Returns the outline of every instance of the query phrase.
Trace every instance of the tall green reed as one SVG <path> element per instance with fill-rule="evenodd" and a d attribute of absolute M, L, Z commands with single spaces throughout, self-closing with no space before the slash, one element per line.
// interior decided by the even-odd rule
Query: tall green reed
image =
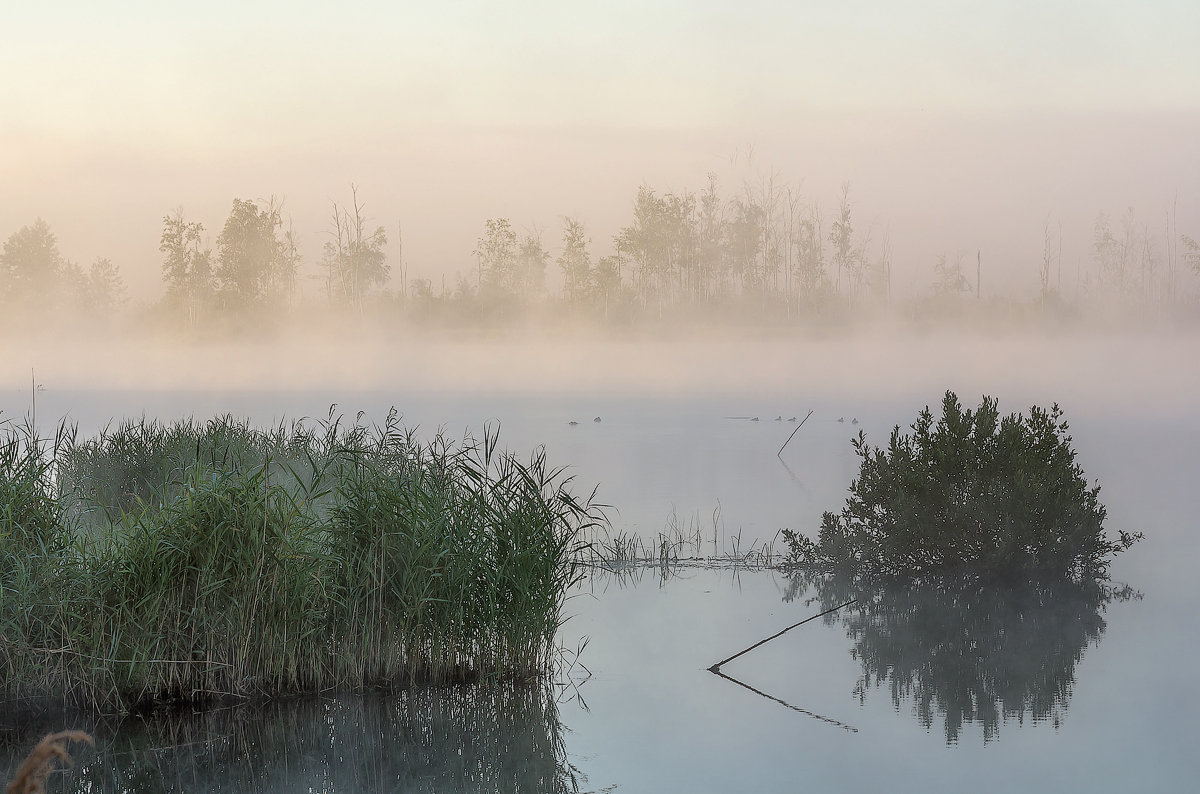
<path fill-rule="evenodd" d="M 605 520 L 593 499 L 578 500 L 563 469 L 550 469 L 541 450 L 525 462 L 499 449 L 497 430 L 486 430 L 482 439 L 419 441 L 393 411 L 381 427 L 336 418 L 261 430 L 227 417 L 205 423 L 126 422 L 83 443 L 68 437 L 51 449 L 9 428 L 0 449 L 2 509 L 19 518 L 24 536 L 45 538 L 38 557 L 4 535 L 5 585 L 0 617 L 8 631 L 0 648 L 0 688 L 15 698 L 54 693 L 70 701 L 109 708 L 230 696 L 243 698 L 286 692 L 492 677 L 532 678 L 547 670 L 565 593 L 577 577 L 582 534 Z"/>

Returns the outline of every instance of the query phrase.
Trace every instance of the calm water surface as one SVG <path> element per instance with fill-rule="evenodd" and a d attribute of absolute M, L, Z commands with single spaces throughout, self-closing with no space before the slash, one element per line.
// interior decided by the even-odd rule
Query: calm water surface
<path fill-rule="evenodd" d="M 1148 539 L 1120 558 L 1112 573 L 1143 598 L 1102 602 L 1075 599 L 1057 609 L 976 596 L 936 601 L 901 598 L 803 625 L 722 668 L 740 684 L 707 672 L 708 666 L 820 610 L 825 602 L 772 571 L 686 568 L 596 575 L 568 602 L 562 644 L 571 649 L 588 640 L 580 661 L 551 692 L 420 691 L 382 697 L 310 699 L 170 720 L 73 724 L 97 731 L 100 741 L 62 788 L 81 791 L 669 791 L 800 790 L 837 791 L 1188 790 L 1200 773 L 1195 749 L 1200 690 L 1194 668 L 1200 644 L 1197 516 L 1200 512 L 1200 421 L 1193 412 L 1114 400 L 1074 382 L 1064 403 L 1084 470 L 1101 484 L 1111 526 L 1144 531 Z M 772 539 L 780 527 L 814 531 L 822 510 L 838 508 L 857 467 L 848 440 L 860 428 L 881 444 L 894 424 L 907 425 L 921 406 L 938 401 L 946 382 L 917 394 L 823 388 L 660 397 L 406 391 L 44 391 L 38 397 L 39 421 L 68 416 L 89 434 L 115 416 L 202 417 L 228 412 L 260 422 L 327 413 L 329 403 L 380 421 L 391 404 L 429 435 L 441 426 L 453 437 L 499 421 L 503 444 L 518 451 L 545 443 L 552 463 L 568 464 L 582 492 L 599 483 L 599 500 L 615 505 L 613 528 L 652 537 L 673 521 L 717 537 L 722 551 Z M 1000 376 L 988 389 L 1007 411 L 1057 399 L 1034 388 L 1003 388 Z M 29 394 L 13 389 L 0 396 L 4 417 L 27 411 Z M 779 458 L 778 449 L 810 408 L 815 412 Z M 0 769 L 6 780 L 19 747 L 8 745 Z M 30 730 L 61 728 L 49 714 Z"/>

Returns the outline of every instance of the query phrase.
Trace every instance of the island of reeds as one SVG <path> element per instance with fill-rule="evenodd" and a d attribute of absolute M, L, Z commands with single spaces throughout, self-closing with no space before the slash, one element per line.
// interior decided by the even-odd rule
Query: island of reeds
<path fill-rule="evenodd" d="M 537 679 L 548 670 L 566 591 L 576 579 L 583 532 L 605 520 L 593 498 L 577 499 L 565 471 L 549 467 L 542 449 L 525 459 L 499 449 L 496 430 L 485 430 L 482 439 L 420 441 L 392 412 L 381 427 L 335 418 L 260 429 L 229 417 L 200 422 L 125 421 L 83 441 L 66 425 L 51 439 L 41 439 L 28 425 L 0 424 L 0 696 L 11 703 L 47 698 L 114 712 L 156 705 L 434 682 Z"/>

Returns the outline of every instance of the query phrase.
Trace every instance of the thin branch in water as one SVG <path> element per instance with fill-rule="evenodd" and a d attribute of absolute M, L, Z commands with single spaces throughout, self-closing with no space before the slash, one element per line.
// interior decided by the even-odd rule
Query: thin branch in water
<path fill-rule="evenodd" d="M 720 668 L 724 665 L 799 626 L 857 602 L 857 598 L 851 600 L 805 619 L 782 630 L 760 641 L 724 660 L 711 666 L 708 670 L 713 673 L 720 674 Z"/>
<path fill-rule="evenodd" d="M 777 453 L 777 457 L 781 457 L 782 452 L 787 445 L 798 431 L 812 414 L 814 410 L 810 410 L 803 420 L 802 420 L 792 432 Z"/>

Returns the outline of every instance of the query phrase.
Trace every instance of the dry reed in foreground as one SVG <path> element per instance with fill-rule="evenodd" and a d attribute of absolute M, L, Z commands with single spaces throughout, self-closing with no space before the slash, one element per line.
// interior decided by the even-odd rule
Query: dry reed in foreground
<path fill-rule="evenodd" d="M 64 766 L 71 767 L 74 761 L 66 749 L 67 742 L 85 742 L 90 745 L 94 745 L 94 741 L 88 733 L 81 731 L 64 731 L 47 735 L 36 745 L 17 771 L 15 776 L 6 789 L 6 794 L 44 794 L 46 781 L 53 770 L 55 760 L 61 760 Z"/>

